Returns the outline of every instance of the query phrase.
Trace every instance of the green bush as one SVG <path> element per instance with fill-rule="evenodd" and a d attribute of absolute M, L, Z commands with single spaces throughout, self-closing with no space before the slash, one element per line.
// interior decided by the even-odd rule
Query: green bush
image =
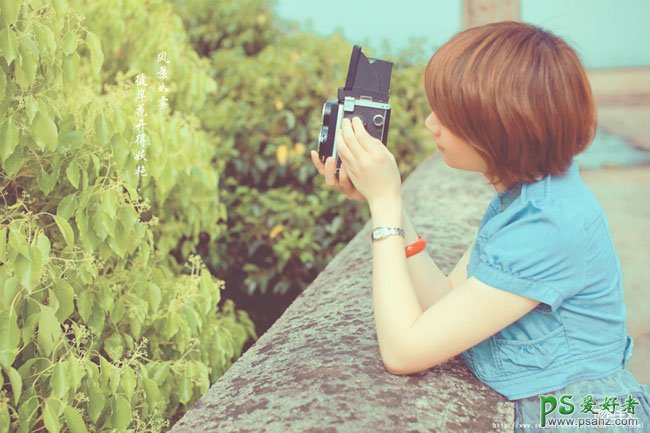
<path fill-rule="evenodd" d="M 246 342 L 257 337 L 251 319 L 228 299 L 219 306 L 223 289 L 282 293 L 302 291 L 355 234 L 368 218 L 367 209 L 326 188 L 308 158 L 320 128 L 322 104 L 343 84 L 352 44 L 338 35 L 325 38 L 310 34 L 283 32 L 267 0 L 239 2 L 109 0 L 97 3 L 78 0 L 0 1 L 0 193 L 3 209 L 0 220 L 0 431 L 108 431 L 112 429 L 156 432 L 182 414 L 237 358 Z M 406 176 L 434 145 L 422 125 L 428 111 L 421 84 L 423 66 L 396 56 L 391 91 L 392 116 L 389 144 Z M 145 74 L 151 90 L 146 94 L 147 176 L 136 176 L 136 75 Z M 169 108 L 157 108 L 157 55 L 165 51 L 169 60 Z"/>
<path fill-rule="evenodd" d="M 206 56 L 215 50 L 234 49 L 239 50 L 247 55 L 255 55 L 262 49 L 276 40 L 281 34 L 277 18 L 271 9 L 274 4 L 274 0 L 240 0 L 236 1 L 224 0 L 172 0 L 176 10 L 182 18 L 191 42 L 199 54 Z"/>
<path fill-rule="evenodd" d="M 215 97 L 208 100 L 204 110 L 198 115 L 207 129 L 234 150 L 225 166 L 222 199 L 229 211 L 228 229 L 218 241 L 207 245 L 206 261 L 215 274 L 223 277 L 230 287 L 244 288 L 248 294 L 260 293 L 295 294 L 301 292 L 360 229 L 369 217 L 368 208 L 346 200 L 344 196 L 325 187 L 309 158 L 309 150 L 315 147 L 320 128 L 322 107 L 326 99 L 336 97 L 338 87 L 344 85 L 352 44 L 337 34 L 326 38 L 314 34 L 290 33 L 278 38 L 252 57 L 236 49 L 220 49 L 211 53 L 213 77 L 219 85 Z M 421 82 L 423 66 L 395 58 L 391 92 L 392 115 L 388 146 L 396 155 L 400 170 L 405 177 L 435 147 L 423 124 L 428 111 Z M 430 146 L 422 147 L 423 138 L 427 138 Z"/>
<path fill-rule="evenodd" d="M 3 203 L 0 232 L 0 431 L 99 431 L 160 431 L 164 424 L 185 411 L 230 366 L 249 337 L 256 338 L 252 321 L 229 301 L 218 308 L 224 283 L 210 275 L 205 265 L 190 247 L 203 232 L 218 233 L 227 215 L 218 190 L 219 152 L 228 152 L 217 146 L 192 113 L 181 110 L 216 88 L 203 63 L 192 49 L 182 45 L 184 29 L 165 2 L 101 2 L 116 27 L 120 21 L 129 23 L 129 33 L 152 36 L 145 41 L 130 38 L 110 27 L 100 27 L 101 15 L 90 2 L 6 1 L 0 3 L 0 109 L 3 119 L 0 129 L 0 197 Z M 135 74 L 142 72 L 151 79 L 155 73 L 157 53 L 163 51 L 180 64 L 171 80 L 170 110 L 158 109 L 153 91 L 146 96 L 147 176 L 135 175 Z M 166 19 L 178 27 L 162 26 Z M 159 22 L 157 33 L 149 26 Z"/>

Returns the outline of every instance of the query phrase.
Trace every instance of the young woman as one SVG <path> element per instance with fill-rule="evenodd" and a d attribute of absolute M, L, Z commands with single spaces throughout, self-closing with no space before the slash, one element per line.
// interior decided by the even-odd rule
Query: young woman
<path fill-rule="evenodd" d="M 597 117 L 588 78 L 574 50 L 559 37 L 530 24 L 508 21 L 471 28 L 457 34 L 433 54 L 424 72 L 424 88 L 432 111 L 425 122 L 447 165 L 462 170 L 481 172 L 496 191 L 484 214 L 475 240 L 449 275 L 444 275 L 427 254 L 405 255 L 405 247 L 418 238 L 401 204 L 401 179 L 392 153 L 378 140 L 369 135 L 358 118 L 345 120 L 336 138 L 342 165 L 339 181 L 334 176 L 335 160 L 320 162 L 314 150 L 311 158 L 327 183 L 352 199 L 368 202 L 374 227 L 394 227 L 397 236 L 387 236 L 373 242 L 373 308 L 380 351 L 386 369 L 392 374 L 409 374 L 422 371 L 460 354 L 479 380 L 516 403 L 515 431 L 533 432 L 553 418 L 592 419 L 598 416 L 637 418 L 640 428 L 602 427 L 607 422 L 622 424 L 627 421 L 602 420 L 599 428 L 568 426 L 563 431 L 650 431 L 650 387 L 639 383 L 626 366 L 634 344 L 627 332 L 620 264 L 602 207 L 582 180 L 573 157 L 588 148 L 596 131 Z"/>

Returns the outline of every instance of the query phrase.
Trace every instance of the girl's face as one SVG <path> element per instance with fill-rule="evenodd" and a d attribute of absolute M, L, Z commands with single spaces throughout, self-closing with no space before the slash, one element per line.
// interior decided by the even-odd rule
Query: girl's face
<path fill-rule="evenodd" d="M 425 120 L 425 126 L 431 133 L 438 147 L 444 158 L 445 163 L 451 167 L 464 170 L 478 172 L 485 174 L 487 170 L 487 165 L 481 156 L 470 144 L 454 134 L 441 124 L 433 111 Z M 497 190 L 501 191 L 501 186 L 497 184 Z"/>

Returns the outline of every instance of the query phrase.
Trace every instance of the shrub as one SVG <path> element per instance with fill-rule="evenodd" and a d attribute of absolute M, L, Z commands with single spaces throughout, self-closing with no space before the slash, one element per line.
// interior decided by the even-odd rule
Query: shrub
<path fill-rule="evenodd" d="M 152 78 L 157 52 L 167 50 L 185 65 L 175 76 L 171 106 L 183 107 L 192 99 L 182 92 L 204 94 L 215 88 L 198 56 L 181 43 L 124 46 L 125 40 L 111 28 L 95 27 L 99 17 L 91 11 L 84 22 L 84 3 L 7 1 L 0 4 L 0 106 L 4 117 L 0 129 L 0 188 L 3 205 L 0 227 L 0 431 L 28 432 L 43 428 L 55 433 L 66 427 L 73 432 L 121 430 L 160 431 L 164 422 L 185 411 L 232 363 L 249 337 L 257 338 L 248 315 L 227 301 L 218 309 L 224 282 L 212 277 L 202 261 L 182 244 L 186 238 L 195 243 L 201 232 L 216 232 L 226 215 L 217 187 L 220 149 L 212 144 L 213 138 L 200 128 L 196 117 L 181 110 L 157 110 L 152 92 L 147 96 L 148 176 L 135 175 L 135 90 L 132 80 L 139 71 Z M 101 6 L 115 15 L 113 20 L 131 22 L 130 32 L 156 34 L 148 25 L 174 16 L 162 1 L 153 12 L 136 1 Z M 182 26 L 158 32 L 172 32 L 169 41 L 182 41 Z M 132 65 L 125 75 L 112 61 Z M 174 248 L 180 253 L 180 265 L 167 253 Z M 127 57 L 107 55 L 115 52 L 129 53 Z"/>

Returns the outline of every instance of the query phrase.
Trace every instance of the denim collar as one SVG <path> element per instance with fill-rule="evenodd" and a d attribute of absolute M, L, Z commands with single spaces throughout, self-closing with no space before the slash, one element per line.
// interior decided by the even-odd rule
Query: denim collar
<path fill-rule="evenodd" d="M 574 158 L 567 170 L 562 174 L 558 176 L 546 175 L 542 178 L 529 183 L 519 183 L 508 189 L 496 194 L 494 201 L 495 209 L 497 213 L 501 213 L 513 203 L 517 198 L 521 198 L 521 201 L 527 200 L 542 201 L 548 198 L 553 178 L 558 179 L 569 177 L 575 177 L 579 172 L 577 164 Z"/>

